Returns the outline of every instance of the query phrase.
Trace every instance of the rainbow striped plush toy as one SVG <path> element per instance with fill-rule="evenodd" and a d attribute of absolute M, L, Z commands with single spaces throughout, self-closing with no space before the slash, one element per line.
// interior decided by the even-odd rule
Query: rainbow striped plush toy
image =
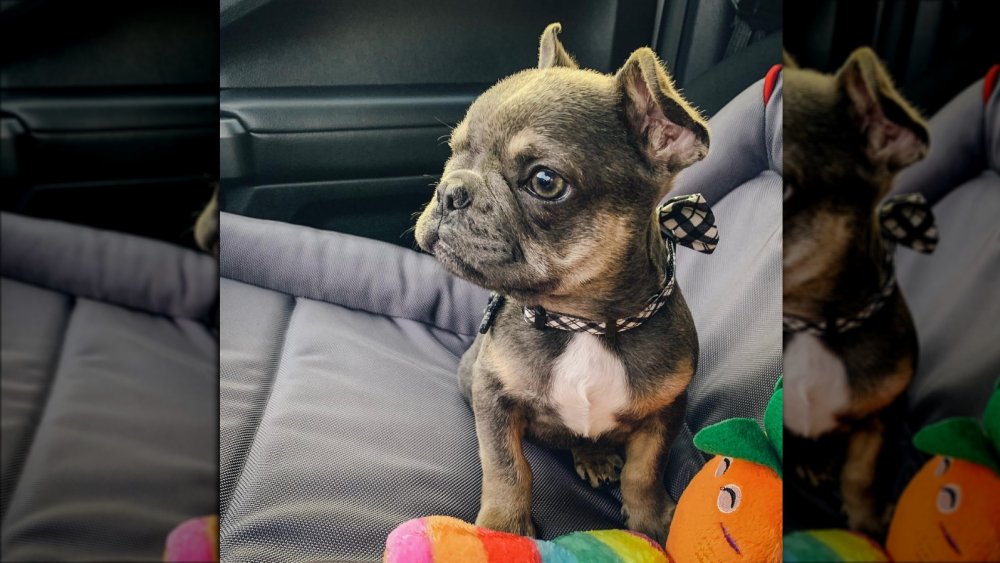
<path fill-rule="evenodd" d="M 217 515 L 210 515 L 187 520 L 175 527 L 168 535 L 162 560 L 167 563 L 188 563 L 192 562 L 211 563 L 219 561 L 218 541 L 219 533 L 219 520 Z"/>
<path fill-rule="evenodd" d="M 625 530 L 604 530 L 572 533 L 549 541 L 539 540 L 480 528 L 455 518 L 443 516 L 431 516 L 407 521 L 399 526 L 388 536 L 383 561 L 388 563 L 485 563 L 489 560 L 517 563 L 668 563 L 665 551 L 646 536 Z"/>
<path fill-rule="evenodd" d="M 886 562 L 891 561 L 879 545 L 862 534 L 843 529 L 826 529 L 795 532 L 785 536 L 783 543 L 784 555 L 783 559 L 784 563 L 817 562 Z"/>
<path fill-rule="evenodd" d="M 509 563 L 618 563 L 775 562 L 780 560 L 781 518 L 782 386 L 780 377 L 766 409 L 762 427 L 757 421 L 744 418 L 729 419 L 702 429 L 694 438 L 695 446 L 717 456 L 695 476 L 679 500 L 667 543 L 669 553 L 646 536 L 631 531 L 615 529 L 576 532 L 547 541 L 483 529 L 451 517 L 433 516 L 411 520 L 397 527 L 387 538 L 384 563 L 475 563 L 491 561 Z"/>

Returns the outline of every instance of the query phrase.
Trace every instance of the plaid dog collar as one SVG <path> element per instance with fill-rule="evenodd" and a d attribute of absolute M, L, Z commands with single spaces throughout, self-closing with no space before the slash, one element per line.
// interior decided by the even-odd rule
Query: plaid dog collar
<path fill-rule="evenodd" d="M 549 328 L 574 332 L 585 332 L 596 335 L 623 332 L 640 326 L 663 306 L 675 286 L 675 263 L 676 245 L 680 244 L 702 253 L 711 254 L 719 243 L 719 236 L 713 213 L 701 193 L 670 198 L 658 209 L 657 214 L 667 253 L 667 263 L 663 283 L 659 291 L 650 298 L 640 312 L 632 316 L 608 322 L 599 322 L 570 315 L 549 312 L 538 306 L 523 308 L 524 320 L 539 330 Z M 486 333 L 492 325 L 505 299 L 501 294 L 492 293 L 478 332 Z"/>
<path fill-rule="evenodd" d="M 538 329 L 550 328 L 574 332 L 585 332 L 596 335 L 605 335 L 609 333 L 623 332 L 640 326 L 660 309 L 672 291 L 675 284 L 674 275 L 674 259 L 675 247 L 674 243 L 667 243 L 667 265 L 663 284 L 659 292 L 651 297 L 641 311 L 636 315 L 612 321 L 613 325 L 609 328 L 609 322 L 598 322 L 570 315 L 548 312 L 540 306 L 530 307 L 523 307 L 524 320 Z"/>
<path fill-rule="evenodd" d="M 890 296 L 895 292 L 896 284 L 890 249 L 887 253 L 886 261 L 890 272 L 879 291 L 871 296 L 857 313 L 848 317 L 836 317 L 830 320 L 812 321 L 799 317 L 788 315 L 783 316 L 783 330 L 790 333 L 805 332 L 819 336 L 843 333 L 859 327 L 882 308 Z"/>
<path fill-rule="evenodd" d="M 821 336 L 829 334 L 843 333 L 859 327 L 882 308 L 888 299 L 896 291 L 896 279 L 894 269 L 894 256 L 896 244 L 900 244 L 922 253 L 932 253 L 936 247 L 938 240 L 938 230 L 935 224 L 933 212 L 921 193 L 890 197 L 879 209 L 879 221 L 885 246 L 885 267 L 888 274 L 879 291 L 870 297 L 857 313 L 848 317 L 836 317 L 828 320 L 812 321 L 798 317 L 787 315 L 783 317 L 784 332 L 806 332 Z"/>

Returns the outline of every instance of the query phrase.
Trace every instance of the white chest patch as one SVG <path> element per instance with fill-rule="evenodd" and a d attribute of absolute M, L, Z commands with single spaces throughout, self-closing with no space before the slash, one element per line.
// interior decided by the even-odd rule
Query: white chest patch
<path fill-rule="evenodd" d="M 617 414 L 628 405 L 628 388 L 625 368 L 620 359 L 605 347 L 596 336 L 588 333 L 578 333 L 573 336 L 568 345 L 553 367 L 550 394 L 550 398 L 566 427 L 584 437 L 594 438 L 615 426 Z"/>
<path fill-rule="evenodd" d="M 819 338 L 807 333 L 797 333 L 789 341 L 784 350 L 784 424 L 788 429 L 801 436 L 814 438 L 834 428 L 837 423 L 837 415 L 845 410 L 850 403 L 851 394 L 845 367 L 841 360 L 827 348 Z"/>

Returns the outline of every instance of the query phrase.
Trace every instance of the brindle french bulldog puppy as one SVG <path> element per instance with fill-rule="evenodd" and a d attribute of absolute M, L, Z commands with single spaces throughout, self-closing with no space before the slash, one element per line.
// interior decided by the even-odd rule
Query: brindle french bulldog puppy
<path fill-rule="evenodd" d="M 681 98 L 652 49 L 638 49 L 614 76 L 580 69 L 558 40 L 559 24 L 551 24 L 541 36 L 538 67 L 505 78 L 478 98 L 450 137 L 452 153 L 434 195 L 416 224 L 417 243 L 452 273 L 506 297 L 490 330 L 478 337 L 459 363 L 459 382 L 474 411 L 483 476 L 478 526 L 533 536 L 531 513 L 532 473 L 522 447 L 524 436 L 546 446 L 572 449 L 578 473 L 593 486 L 620 479 L 626 525 L 663 543 L 674 507 L 662 483 L 668 450 L 683 421 L 688 384 L 697 366 L 698 342 L 692 318 L 680 291 L 675 288 L 662 308 L 638 328 L 608 335 L 535 328 L 522 316 L 525 305 L 602 322 L 634 315 L 662 288 L 668 257 L 653 210 L 670 189 L 676 173 L 707 155 L 710 135 L 700 115 Z"/>
<path fill-rule="evenodd" d="M 786 319 L 784 365 L 786 448 L 786 485 L 817 491 L 827 486 L 840 493 L 848 527 L 880 538 L 884 533 L 890 511 L 886 487 L 877 486 L 877 481 L 896 474 L 891 456 L 885 455 L 886 436 L 901 425 L 900 402 L 916 368 L 917 339 L 909 311 L 893 280 L 878 219 L 878 203 L 886 196 L 898 171 L 924 157 L 928 147 L 928 129 L 919 114 L 898 92 L 873 50 L 864 47 L 855 51 L 834 75 L 796 68 L 790 57 L 785 57 L 784 84 L 784 200 L 783 301 L 785 316 L 831 327 L 840 319 L 854 319 L 880 291 L 892 291 L 877 311 L 854 328 L 816 333 L 789 330 Z"/>

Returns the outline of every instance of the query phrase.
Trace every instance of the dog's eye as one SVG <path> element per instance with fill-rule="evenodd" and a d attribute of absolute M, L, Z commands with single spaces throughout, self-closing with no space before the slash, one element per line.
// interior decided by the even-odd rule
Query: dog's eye
<path fill-rule="evenodd" d="M 734 484 L 730 484 L 720 488 L 717 504 L 719 510 L 724 513 L 731 513 L 738 509 L 741 499 L 741 490 L 739 486 Z"/>
<path fill-rule="evenodd" d="M 527 184 L 527 189 L 536 196 L 542 199 L 551 200 L 556 199 L 564 195 L 568 187 L 568 183 L 558 174 L 550 169 L 542 167 L 534 170 Z"/>
<path fill-rule="evenodd" d="M 937 507 L 940 512 L 944 514 L 949 514 L 953 512 L 958 508 L 961 498 L 961 490 L 958 485 L 950 483 L 943 486 L 939 491 L 937 499 Z"/>

